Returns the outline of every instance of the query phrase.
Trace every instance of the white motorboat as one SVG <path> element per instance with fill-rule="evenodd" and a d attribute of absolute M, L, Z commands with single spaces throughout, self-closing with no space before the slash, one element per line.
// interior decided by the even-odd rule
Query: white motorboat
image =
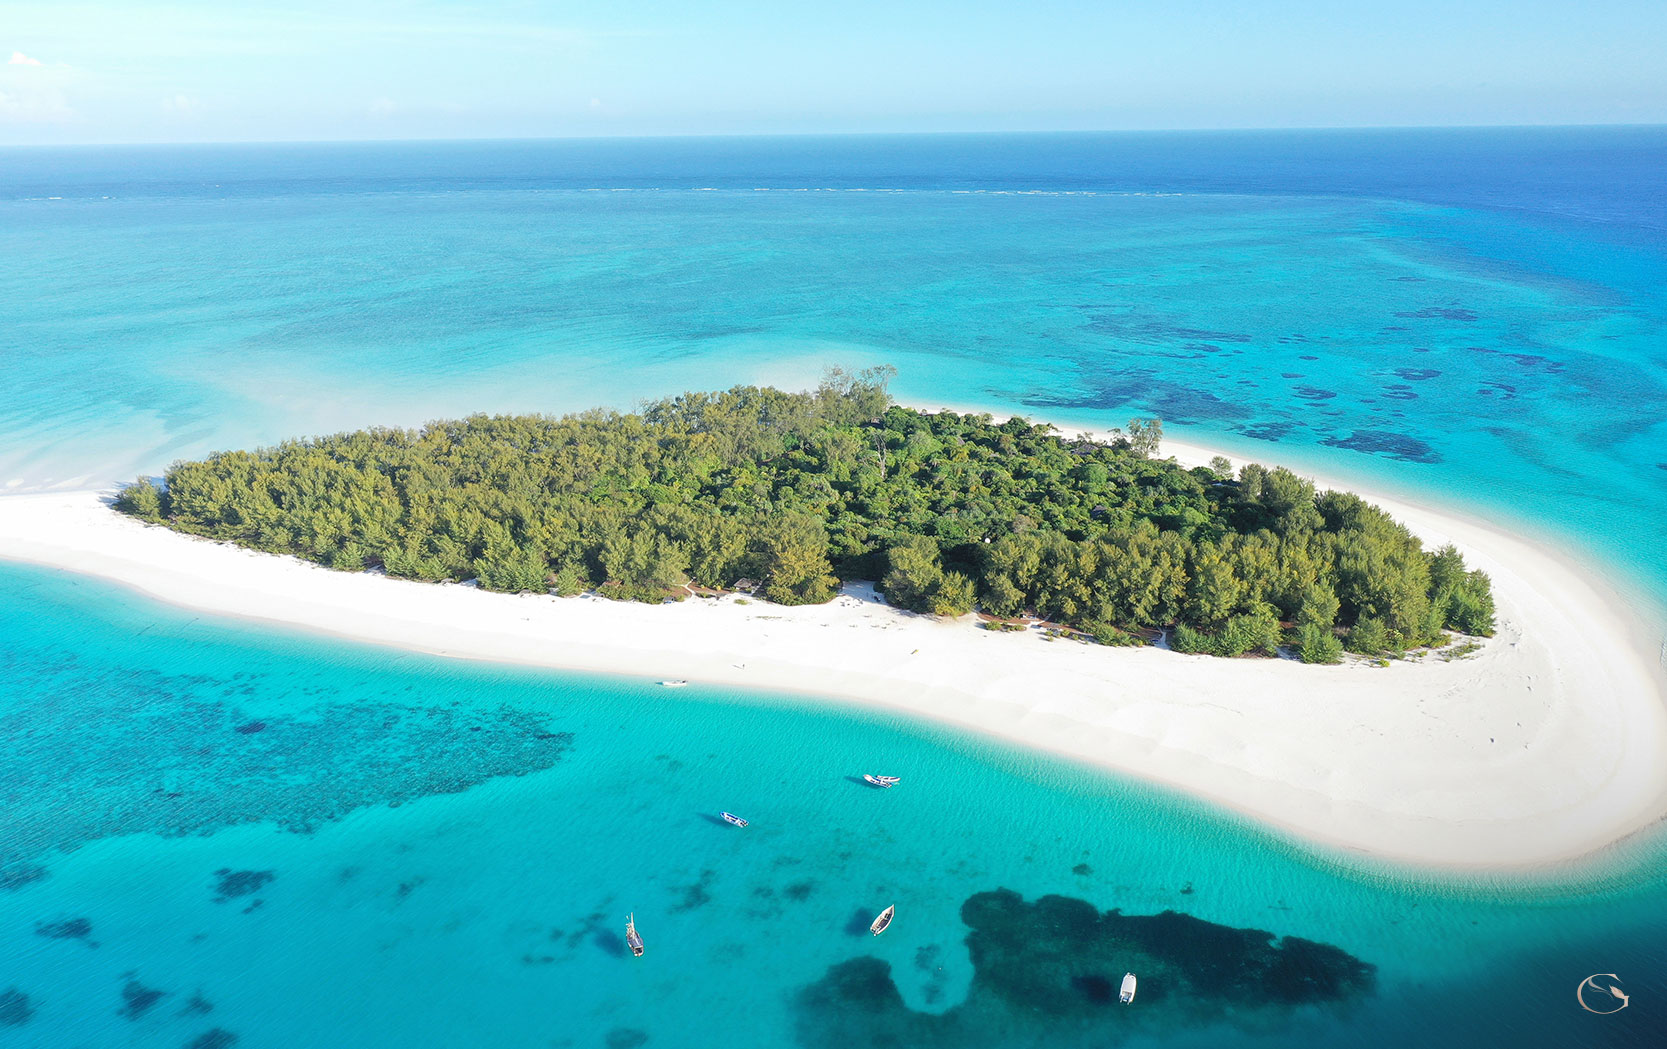
<path fill-rule="evenodd" d="M 895 916 L 895 905 L 891 905 L 878 915 L 871 925 L 871 934 L 877 936 L 887 929 Z"/>

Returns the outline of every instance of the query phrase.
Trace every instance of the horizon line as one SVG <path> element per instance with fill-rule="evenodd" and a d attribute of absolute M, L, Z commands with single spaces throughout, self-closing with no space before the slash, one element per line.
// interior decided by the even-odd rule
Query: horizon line
<path fill-rule="evenodd" d="M 619 134 L 437 136 L 431 137 L 130 140 L 93 140 L 69 142 L 0 143 L 0 149 L 45 149 L 62 148 L 323 145 L 384 145 L 462 143 L 517 143 L 605 141 L 696 141 L 705 140 L 954 137 L 1019 137 L 1116 135 L 1253 134 L 1304 133 L 1523 130 L 1667 129 L 1667 122 L 1597 122 L 1583 123 L 1322 125 L 1290 126 L 988 130 L 844 131 L 762 131 Z"/>

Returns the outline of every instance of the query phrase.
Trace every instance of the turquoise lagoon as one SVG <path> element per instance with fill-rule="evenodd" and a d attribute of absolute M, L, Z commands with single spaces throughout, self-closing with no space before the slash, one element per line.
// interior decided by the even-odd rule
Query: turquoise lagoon
<path fill-rule="evenodd" d="M 1660 1020 L 1663 875 L 1647 851 L 1595 878 L 1577 870 L 1544 884 L 1425 879 L 1303 849 L 1208 808 L 1101 773 L 898 719 L 779 697 L 461 663 L 199 617 L 108 586 L 35 568 L 0 572 L 0 655 L 6 672 L 3 844 L 9 888 L 0 892 L 0 983 L 28 995 L 29 1021 L 0 1031 L 8 1046 L 184 1046 L 218 1029 L 245 1046 L 826 1045 L 800 1029 L 843 1019 L 805 1004 L 805 990 L 842 962 L 880 958 L 909 1011 L 940 1015 L 962 1004 L 973 976 L 960 909 L 973 895 L 1005 887 L 1030 900 L 1052 893 L 1137 916 L 1175 910 L 1215 924 L 1330 944 L 1376 968 L 1372 993 L 1332 1006 L 1241 1010 L 1158 998 L 1163 982 L 1148 970 L 1146 1015 L 1008 987 L 1025 1006 L 971 1041 L 916 1032 L 909 1045 L 1359 1045 L 1647 1045 Z M 1593 970 L 1621 972 L 1639 1006 L 1613 1018 L 1576 1010 L 1574 986 Z M 624 954 L 621 932 L 633 910 L 649 945 L 642 960 Z M 903 788 L 874 792 L 853 777 L 869 767 L 904 775 Z M 875 940 L 866 923 L 887 904 L 899 905 L 895 927 Z M 1213 941 L 1197 948 L 1231 968 L 1239 959 Z M 749 817 L 745 831 L 716 819 L 721 808 Z"/>
<path fill-rule="evenodd" d="M 1228 815 L 1118 778 L 915 723 L 795 699 L 455 663 L 198 617 L 68 574 L 0 568 L 0 784 L 0 1043 L 37 1046 L 894 1045 L 1652 1045 L 1667 1026 L 1667 890 L 1659 841 L 1534 879 L 1440 877 L 1379 867 L 1273 837 Z M 1516 522 L 1623 578 L 1649 627 L 1667 603 L 1666 193 L 1667 131 L 1642 129 L 1233 135 L 1067 136 L 8 151 L 0 157 L 1 483 L 18 492 L 159 472 L 172 458 L 303 433 L 482 410 L 564 410 L 747 381 L 811 382 L 824 364 L 896 363 L 904 400 L 984 406 L 1093 426 L 1158 412 L 1176 433 Z M 1101 971 L 1059 969 L 1165 909 L 1189 916 L 1166 940 L 1212 973 L 1220 994 L 1175 1002 L 1149 977 L 1141 1015 L 1099 1007 Z M 1250 1008 L 1239 992 L 1273 949 L 1242 929 L 1321 944 L 1265 981 L 1274 1003 Z M 1616 1018 L 1581 1013 L 1572 991 L 1591 972 L 1619 972 L 1634 1005 Z M 619 925 L 634 909 L 650 946 L 641 962 L 620 956 Z M 846 777 L 880 766 L 905 775 L 907 789 L 871 793 Z M 894 901 L 899 923 L 875 941 L 858 920 Z M 754 820 L 744 832 L 712 820 L 724 807 Z"/>

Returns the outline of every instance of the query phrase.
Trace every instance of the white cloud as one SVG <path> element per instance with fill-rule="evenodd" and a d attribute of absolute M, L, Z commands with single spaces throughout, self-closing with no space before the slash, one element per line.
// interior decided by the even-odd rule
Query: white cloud
<path fill-rule="evenodd" d="M 177 93 L 163 99 L 161 105 L 164 111 L 171 114 L 186 116 L 194 115 L 200 112 L 202 107 L 200 100 L 193 96 L 181 93 Z"/>
<path fill-rule="evenodd" d="M 387 98 L 379 98 L 372 101 L 367 108 L 370 116 L 378 118 L 385 118 L 392 115 L 398 107 L 395 102 Z"/>
<path fill-rule="evenodd" d="M 30 57 L 19 51 L 13 51 L 7 64 L 15 66 L 38 66 L 42 65 L 40 60 Z"/>

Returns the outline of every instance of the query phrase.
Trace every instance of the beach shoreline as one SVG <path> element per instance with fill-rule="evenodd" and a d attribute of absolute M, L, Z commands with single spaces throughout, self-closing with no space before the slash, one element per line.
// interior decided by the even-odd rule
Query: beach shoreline
<path fill-rule="evenodd" d="M 971 617 L 948 623 L 889 608 L 865 586 L 853 586 L 828 605 L 786 607 L 729 596 L 653 606 L 582 596 L 510 595 L 346 572 L 173 532 L 116 514 L 95 491 L 0 496 L 0 557 L 98 576 L 172 604 L 436 655 L 817 696 L 889 709 L 1115 770 L 1236 811 L 1293 838 L 1366 858 L 1429 868 L 1516 871 L 1556 865 L 1598 852 L 1660 821 L 1667 810 L 1667 712 L 1660 666 L 1631 627 L 1619 597 L 1568 559 L 1487 524 L 1361 490 L 1432 546 L 1451 541 L 1494 578 L 1500 629 L 1474 655 L 1446 663 L 1434 655 L 1380 669 L 1355 660 L 1336 667 L 1303 666 L 1290 660 L 1218 658 L 1050 641 L 1035 630 L 1009 634 L 979 630 Z M 1167 438 L 1161 453 L 1193 466 L 1220 452 Z"/>

